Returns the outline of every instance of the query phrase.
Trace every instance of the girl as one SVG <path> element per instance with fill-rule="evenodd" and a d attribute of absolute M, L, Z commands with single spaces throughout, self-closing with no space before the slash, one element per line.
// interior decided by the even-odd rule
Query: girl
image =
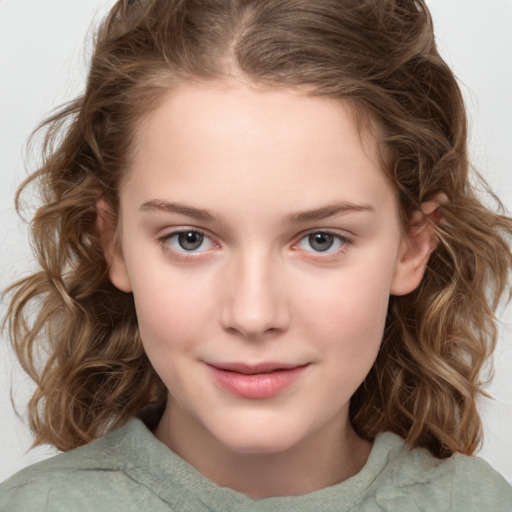
<path fill-rule="evenodd" d="M 494 311 L 506 289 L 512 258 L 508 242 L 512 219 L 488 209 L 477 198 L 468 173 L 465 111 L 455 77 L 437 53 L 429 14 L 423 2 L 410 0 L 196 0 L 119 0 L 98 32 L 85 94 L 48 121 L 45 163 L 27 182 L 37 186 L 43 201 L 31 224 L 40 271 L 12 285 L 7 323 L 19 360 L 37 384 L 30 417 L 37 444 L 50 443 L 66 453 L 22 471 L 1 486 L 0 510 L 386 510 L 511 510 L 512 488 L 484 462 L 471 456 L 481 440 L 481 426 L 475 403 L 481 391 L 480 372 L 497 340 Z"/>

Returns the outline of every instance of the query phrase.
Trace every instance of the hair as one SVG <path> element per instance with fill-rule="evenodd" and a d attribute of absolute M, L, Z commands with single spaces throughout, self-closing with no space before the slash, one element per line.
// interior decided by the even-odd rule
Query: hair
<path fill-rule="evenodd" d="M 36 444 L 48 442 L 65 451 L 82 445 L 165 400 L 165 388 L 145 355 L 140 338 L 132 295 L 120 291 L 111 284 L 96 224 L 96 204 L 101 197 L 110 206 L 113 226 L 117 219 L 119 186 L 128 169 L 135 142 L 137 124 L 178 84 L 209 81 L 244 81 L 269 87 L 298 88 L 311 95 L 341 101 L 352 107 L 361 126 L 375 125 L 383 170 L 396 188 L 400 217 L 404 225 L 421 204 L 441 193 L 448 198 L 439 208 L 441 222 L 432 223 L 439 241 L 418 289 L 404 297 L 391 297 L 381 349 L 371 371 L 350 401 L 350 419 L 357 433 L 368 440 L 385 430 L 401 435 L 411 446 L 422 446 L 441 459 L 457 452 L 472 454 L 481 442 L 482 428 L 476 405 L 482 391 L 482 370 L 498 339 L 495 314 L 501 296 L 508 290 L 512 256 L 509 245 L 512 223 L 496 197 L 495 212 L 476 196 L 478 174 L 469 172 L 466 117 L 462 96 L 455 77 L 436 49 L 431 17 L 423 0 L 119 0 L 99 27 L 85 92 L 41 125 L 46 130 L 43 165 L 21 185 L 15 202 L 20 211 L 20 193 L 30 185 L 39 190 L 41 202 L 31 223 L 33 247 L 41 269 L 13 284 L 8 290 L 11 297 L 6 323 L 20 363 L 37 385 L 29 406 L 29 417 Z"/>

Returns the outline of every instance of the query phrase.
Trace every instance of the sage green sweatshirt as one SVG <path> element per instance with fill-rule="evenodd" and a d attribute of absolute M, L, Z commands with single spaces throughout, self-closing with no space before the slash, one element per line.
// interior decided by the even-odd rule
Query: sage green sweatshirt
<path fill-rule="evenodd" d="M 388 433 L 378 434 L 366 465 L 359 473 L 342 483 L 300 496 L 255 499 L 213 483 L 156 439 L 140 420 L 133 419 L 123 427 L 88 445 L 43 461 L 21 471 L 0 485 L 0 512 L 101 512 L 105 511 L 142 512 L 178 511 L 183 512 L 264 512 L 269 511 L 288 512 L 347 512 L 351 511 L 378 512 L 450 511 L 471 512 L 512 512 L 512 487 L 484 461 L 478 458 L 457 455 L 445 460 L 436 459 L 424 449 L 410 450 L 399 436 Z"/>

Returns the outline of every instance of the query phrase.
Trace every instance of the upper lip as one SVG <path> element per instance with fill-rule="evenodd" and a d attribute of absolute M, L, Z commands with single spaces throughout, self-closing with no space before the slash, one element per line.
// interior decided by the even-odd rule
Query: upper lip
<path fill-rule="evenodd" d="M 249 375 L 267 373 L 280 370 L 287 370 L 305 366 L 307 365 L 305 364 L 271 362 L 264 362 L 255 364 L 251 364 L 239 362 L 208 362 L 207 364 L 210 366 L 220 370 L 229 371 Z"/>

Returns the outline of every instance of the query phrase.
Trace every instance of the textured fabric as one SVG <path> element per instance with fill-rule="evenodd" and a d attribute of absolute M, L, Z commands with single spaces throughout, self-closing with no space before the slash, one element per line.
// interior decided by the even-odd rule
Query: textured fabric
<path fill-rule="evenodd" d="M 443 461 L 433 458 L 425 449 L 409 450 L 401 438 L 389 433 L 379 434 L 366 465 L 357 475 L 337 485 L 300 496 L 253 499 L 227 488 L 221 487 L 207 479 L 156 439 L 141 421 L 134 419 L 125 426 L 86 446 L 41 462 L 19 472 L 0 486 L 0 512 L 50 511 L 55 512 L 97 512 L 110 511 L 137 512 L 141 511 L 218 512 L 312 511 L 333 512 L 363 511 L 412 512 L 417 511 L 512 512 L 512 488 L 484 460 L 459 455 Z"/>

